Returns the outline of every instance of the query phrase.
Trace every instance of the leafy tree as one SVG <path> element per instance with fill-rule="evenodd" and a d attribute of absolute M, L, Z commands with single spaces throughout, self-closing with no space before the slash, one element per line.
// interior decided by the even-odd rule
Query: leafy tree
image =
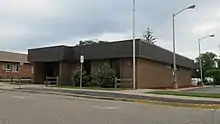
<path fill-rule="evenodd" d="M 158 38 L 156 38 L 151 34 L 153 33 L 151 29 L 149 28 L 147 28 L 143 35 L 143 40 L 151 44 L 156 44 L 154 43 L 158 41 L 156 39 Z"/>
<path fill-rule="evenodd" d="M 86 40 L 84 41 L 79 41 L 79 45 L 78 43 L 79 46 L 84 45 L 89 45 L 97 43 L 98 42 L 96 42 L 92 40 Z"/>
<path fill-rule="evenodd" d="M 105 65 L 103 65 L 97 69 L 96 73 L 94 75 L 95 80 L 96 80 L 98 85 L 102 87 L 114 87 L 115 79 L 115 73 L 113 69 L 111 69 L 109 64 L 105 63 L 103 64 Z"/>
<path fill-rule="evenodd" d="M 100 40 L 100 41 L 97 42 L 99 43 L 107 43 L 109 41 L 104 41 Z"/>
<path fill-rule="evenodd" d="M 220 67 L 217 68 L 216 65 L 216 63 L 220 63 L 220 61 L 218 58 L 217 60 L 217 55 L 211 52 L 207 52 L 203 54 L 201 54 L 202 67 L 203 71 L 203 81 L 206 77 L 210 77 L 213 78 L 215 82 L 220 82 Z M 199 57 L 196 58 L 195 69 L 194 68 L 193 73 L 192 77 L 200 78 L 200 70 L 199 61 Z"/>
<path fill-rule="evenodd" d="M 100 43 L 105 43 L 109 41 L 102 41 L 102 40 L 95 42 L 97 41 L 92 40 L 88 40 L 82 41 L 83 40 L 79 41 L 78 45 L 77 43 L 78 46 L 87 45 L 95 44 Z"/>

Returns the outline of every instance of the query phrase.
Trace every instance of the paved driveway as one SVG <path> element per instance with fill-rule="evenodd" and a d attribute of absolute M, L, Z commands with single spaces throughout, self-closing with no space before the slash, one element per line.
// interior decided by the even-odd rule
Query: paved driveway
<path fill-rule="evenodd" d="M 220 86 L 212 87 L 214 86 L 207 86 L 209 87 L 204 87 L 196 89 L 186 90 L 186 91 L 198 93 L 211 93 L 220 94 Z"/>

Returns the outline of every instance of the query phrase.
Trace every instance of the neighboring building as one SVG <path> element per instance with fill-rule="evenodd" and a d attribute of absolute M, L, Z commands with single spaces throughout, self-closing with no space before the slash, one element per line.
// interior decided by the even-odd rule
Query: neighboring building
<path fill-rule="evenodd" d="M 31 49 L 28 52 L 28 60 L 34 64 L 34 72 L 33 81 L 36 83 L 43 83 L 46 76 L 59 76 L 59 85 L 71 85 L 71 74 L 74 67 L 79 61 L 80 55 L 84 55 L 85 58 L 84 67 L 88 74 L 93 74 L 96 69 L 106 62 L 114 69 L 118 78 L 123 79 L 132 79 L 132 40 L 126 40 L 124 41 L 118 41 L 114 42 L 102 43 L 95 44 L 82 46 L 59 46 Z M 169 88 L 173 87 L 172 78 L 173 80 L 172 72 L 173 54 L 169 51 L 158 46 L 147 43 L 137 39 L 136 42 L 136 83 L 137 88 Z M 177 55 L 176 58 L 178 71 L 177 71 L 179 87 L 191 87 L 191 70 L 194 64 L 193 60 L 187 58 L 179 55 Z M 122 82 L 123 87 L 132 87 L 132 82 Z"/>
<path fill-rule="evenodd" d="M 31 78 L 33 74 L 33 68 L 31 64 L 27 61 L 27 54 L 23 54 L 10 52 L 0 51 L 0 78 L 3 79 L 10 79 L 12 77 L 19 78 L 17 77 Z"/>

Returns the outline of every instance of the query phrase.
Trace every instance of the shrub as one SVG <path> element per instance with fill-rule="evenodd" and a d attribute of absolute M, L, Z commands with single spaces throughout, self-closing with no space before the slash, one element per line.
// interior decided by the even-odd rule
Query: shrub
<path fill-rule="evenodd" d="M 97 69 L 96 73 L 95 73 L 94 77 L 97 82 L 98 85 L 102 87 L 111 88 L 109 87 L 114 87 L 115 79 L 115 74 L 114 70 L 110 68 L 109 64 L 105 63 L 103 64 L 105 65 L 103 65 Z"/>
<path fill-rule="evenodd" d="M 80 86 L 80 77 L 81 73 L 80 66 L 76 66 L 73 71 L 72 76 L 73 84 L 76 86 Z M 84 69 L 83 68 L 82 75 L 82 86 L 88 86 L 89 84 L 89 77 Z"/>

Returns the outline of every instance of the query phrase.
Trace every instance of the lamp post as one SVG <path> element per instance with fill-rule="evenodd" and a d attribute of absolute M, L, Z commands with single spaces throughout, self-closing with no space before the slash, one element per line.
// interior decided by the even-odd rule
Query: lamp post
<path fill-rule="evenodd" d="M 132 78 L 133 86 L 134 91 L 136 88 L 136 60 L 135 45 L 135 0 L 133 0 L 133 80 Z"/>
<path fill-rule="evenodd" d="M 180 13 L 185 10 L 192 9 L 193 9 L 197 6 L 195 5 L 191 5 L 177 12 L 172 14 L 173 22 L 173 78 L 174 88 L 177 89 L 178 87 L 177 79 L 176 68 L 176 49 L 174 48 L 176 47 L 175 43 L 176 45 L 175 40 L 175 16 L 176 16 Z"/>
<path fill-rule="evenodd" d="M 213 35 L 208 35 L 198 39 L 199 55 L 199 59 L 200 71 L 201 84 L 203 85 L 203 73 L 202 66 L 201 53 L 201 49 L 200 47 L 201 45 L 200 46 L 201 42 L 200 44 L 201 40 L 205 39 L 206 38 L 213 37 L 216 35 L 211 34 Z"/>

